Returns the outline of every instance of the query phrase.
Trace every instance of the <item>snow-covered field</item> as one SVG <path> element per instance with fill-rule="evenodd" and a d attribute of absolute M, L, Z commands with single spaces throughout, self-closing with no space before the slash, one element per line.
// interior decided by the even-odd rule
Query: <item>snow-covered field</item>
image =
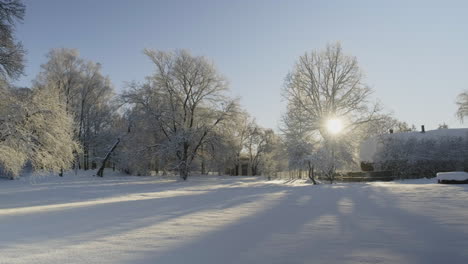
<path fill-rule="evenodd" d="M 63 178 L 54 177 L 24 178 L 13 181 L 0 179 L 0 263 L 201 263 L 205 264 L 218 263 L 468 263 L 468 187 L 464 185 L 441 185 L 432 180 L 407 181 L 394 183 L 342 184 L 313 186 L 299 183 L 291 184 L 248 177 L 192 177 L 186 182 L 157 177 L 129 177 L 117 176 L 97 178 L 86 175 L 67 175 Z"/>

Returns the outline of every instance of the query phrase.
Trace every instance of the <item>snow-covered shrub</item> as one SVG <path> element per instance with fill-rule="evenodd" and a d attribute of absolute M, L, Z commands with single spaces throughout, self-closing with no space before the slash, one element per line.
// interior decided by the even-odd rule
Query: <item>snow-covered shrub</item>
<path fill-rule="evenodd" d="M 385 137 L 381 138 L 381 144 L 374 157 L 375 165 L 381 170 L 389 170 L 394 172 L 395 176 L 402 178 L 434 177 L 437 172 L 442 171 L 449 171 L 463 169 L 467 169 L 466 162 L 468 155 L 468 149 L 467 151 L 468 142 L 467 138 L 453 136 L 436 138 L 425 138 L 419 139 L 416 137 Z"/>

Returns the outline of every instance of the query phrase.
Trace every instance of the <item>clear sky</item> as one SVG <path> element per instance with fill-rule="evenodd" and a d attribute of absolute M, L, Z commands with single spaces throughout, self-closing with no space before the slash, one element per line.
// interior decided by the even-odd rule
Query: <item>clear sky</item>
<path fill-rule="evenodd" d="M 366 81 L 374 90 L 374 96 L 399 119 L 418 126 L 425 124 L 427 129 L 433 129 L 445 121 L 450 127 L 467 127 L 468 123 L 460 124 L 455 116 L 457 95 L 468 87 L 468 2 L 430 1 L 305 1 L 203 0 L 169 0 L 165 1 L 147 0 L 26 0 L 26 14 L 24 23 L 18 26 L 17 36 L 28 50 L 26 75 L 16 83 L 28 87 L 46 60 L 45 55 L 49 49 L 58 47 L 77 48 L 83 57 L 102 64 L 104 73 L 110 77 L 117 91 L 123 89 L 127 81 L 141 81 L 153 71 L 151 63 L 141 52 L 145 48 L 168 50 L 182 48 L 190 50 L 194 55 L 204 55 L 213 60 L 222 74 L 229 80 L 232 95 L 241 97 L 241 103 L 262 126 L 276 128 L 285 106 L 281 94 L 285 76 L 292 68 L 296 59 L 306 51 L 321 49 L 328 43 L 340 41 L 346 53 L 356 56 L 366 75 Z"/>

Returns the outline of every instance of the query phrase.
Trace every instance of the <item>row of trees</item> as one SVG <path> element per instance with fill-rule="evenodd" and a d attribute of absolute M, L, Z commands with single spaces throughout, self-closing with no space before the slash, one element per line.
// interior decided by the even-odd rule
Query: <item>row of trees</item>
<path fill-rule="evenodd" d="M 184 180 L 193 169 L 199 169 L 201 173 L 215 172 L 224 173 L 228 171 L 238 175 L 242 158 L 247 158 L 251 175 L 256 175 L 264 170 L 268 153 L 272 152 L 273 143 L 278 141 L 277 136 L 272 130 L 262 128 L 239 106 L 238 101 L 226 96 L 227 86 L 226 81 L 206 58 L 192 56 L 187 51 L 167 52 L 148 50 L 144 51 L 156 66 L 156 72 L 143 83 L 132 83 L 126 91 L 116 96 L 108 79 L 101 74 L 99 64 L 81 59 L 77 51 L 72 49 L 55 49 L 47 54 L 48 62 L 41 66 L 42 70 L 34 81 L 31 89 L 7 88 L 3 85 L 2 94 L 7 100 L 1 102 L 2 116 L 11 118 L 2 123 L 2 138 L 5 138 L 1 151 L 8 154 L 3 155 L 2 168 L 16 176 L 27 161 L 32 161 L 32 165 L 36 168 L 58 171 L 72 167 L 86 170 L 102 164 L 104 160 L 113 162 L 119 168 L 133 174 L 147 174 L 153 171 L 177 171 Z M 51 154 L 36 162 L 38 150 Z M 49 133 L 47 140 L 34 137 L 33 133 Z M 29 154 L 20 155 L 12 149 Z M 39 147 L 30 147 L 31 143 L 37 143 Z M 25 143 L 23 149 L 16 146 Z M 107 153 L 112 146 L 112 153 Z M 6 129 L 16 129 L 11 132 Z"/>
<path fill-rule="evenodd" d="M 240 175 L 247 165 L 249 175 L 273 175 L 281 171 L 296 171 L 300 176 L 305 170 L 314 182 L 316 173 L 333 181 L 336 169 L 357 169 L 358 146 L 365 138 L 385 133 L 389 130 L 400 131 L 412 130 L 407 125 L 382 112 L 380 105 L 370 100 L 372 90 L 365 84 L 363 74 L 355 57 L 343 53 L 340 44 L 328 45 L 324 51 L 315 51 L 301 55 L 285 80 L 283 95 L 287 102 L 287 109 L 282 119 L 280 136 L 270 129 L 262 128 L 239 105 L 239 100 L 228 96 L 228 83 L 207 58 L 193 55 L 184 50 L 169 52 L 148 49 L 144 52 L 154 65 L 154 73 L 141 82 L 131 82 L 122 94 L 115 94 L 110 79 L 102 74 L 101 64 L 81 58 L 76 49 L 53 49 L 46 56 L 47 60 L 30 88 L 12 87 L 11 83 L 23 73 L 24 61 L 24 50 L 14 37 L 14 24 L 24 18 L 25 6 L 18 0 L 0 0 L 0 144 L 0 168 L 12 175 L 17 175 L 28 162 L 36 169 L 59 171 L 72 168 L 85 170 L 100 167 L 98 175 L 103 176 L 103 168 L 111 163 L 118 168 L 132 174 L 140 174 L 177 172 L 184 180 L 194 170 L 203 174 L 212 173 Z M 467 115 L 468 97 L 465 93 L 460 95 L 458 116 L 462 119 Z M 341 129 L 329 130 L 330 121 Z"/>
<path fill-rule="evenodd" d="M 11 83 L 23 74 L 25 52 L 20 42 L 16 41 L 14 35 L 15 24 L 23 19 L 26 6 L 19 0 L 0 0 L 0 125 L 0 167 L 3 172 L 15 176 L 29 163 L 34 169 L 60 172 L 72 168 L 85 170 L 101 166 L 98 174 L 102 176 L 104 166 L 111 161 L 119 168 L 133 174 L 145 174 L 156 171 L 177 171 L 184 180 L 194 169 L 204 173 L 211 172 L 241 174 L 242 167 L 247 162 L 251 176 L 277 170 L 274 159 L 278 158 L 280 139 L 272 130 L 259 127 L 253 118 L 240 108 L 238 101 L 227 96 L 228 85 L 225 79 L 208 59 L 191 55 L 187 51 L 166 52 L 145 49 L 145 53 L 154 64 L 155 72 L 142 83 L 133 83 L 120 95 L 115 95 L 109 78 L 102 74 L 100 64 L 81 58 L 75 49 L 53 49 L 46 56 L 47 60 L 30 88 L 13 87 Z"/>
<path fill-rule="evenodd" d="M 192 169 L 198 168 L 202 174 L 212 170 L 223 174 L 228 168 L 238 168 L 242 154 L 248 155 L 250 167 L 254 176 L 259 173 L 259 167 L 263 162 L 262 157 L 266 147 L 275 135 L 272 130 L 261 129 L 239 106 L 238 100 L 226 96 L 228 88 L 225 78 L 218 73 L 212 63 L 205 58 L 192 56 L 186 51 L 167 52 L 151 50 L 145 50 L 145 54 L 152 60 L 157 71 L 143 83 L 133 83 L 120 97 L 123 104 L 127 105 L 126 115 L 130 129 L 122 148 L 126 150 L 120 153 L 120 164 L 126 161 L 129 171 L 144 174 L 151 170 L 177 170 L 182 178 L 186 179 Z"/>
<path fill-rule="evenodd" d="M 0 31 L 2 29 L 0 67 L 0 169 L 15 177 L 28 162 L 35 169 L 60 172 L 71 168 L 88 170 L 100 166 L 98 174 L 102 176 L 104 166 L 111 162 L 118 168 L 133 174 L 146 174 L 156 171 L 170 172 L 177 171 L 184 180 L 194 168 L 203 173 L 211 172 L 240 174 L 241 160 L 248 161 L 250 174 L 255 175 L 271 167 L 274 145 L 279 142 L 278 137 L 272 130 L 261 128 L 239 105 L 238 100 L 227 96 L 228 85 L 225 79 L 206 58 L 193 56 L 186 51 L 166 52 L 145 49 L 145 53 L 154 64 L 155 72 L 142 83 L 131 83 L 123 94 L 115 95 L 109 78 L 102 74 L 100 64 L 81 58 L 77 50 L 64 48 L 51 50 L 46 56 L 47 60 L 30 88 L 13 87 L 11 83 L 22 75 L 24 52 L 21 43 L 14 41 L 14 24 L 23 19 L 25 7 L 19 0 L 9 1 L 0 1 Z"/>

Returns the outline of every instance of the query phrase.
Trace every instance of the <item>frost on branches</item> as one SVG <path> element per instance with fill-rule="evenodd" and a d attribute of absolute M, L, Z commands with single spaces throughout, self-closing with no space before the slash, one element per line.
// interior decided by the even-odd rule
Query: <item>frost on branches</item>
<path fill-rule="evenodd" d="M 312 164 L 322 165 L 320 171 L 322 175 L 327 175 L 330 181 L 334 180 L 335 170 L 344 166 L 351 168 L 356 166 L 358 143 L 365 135 L 370 123 L 375 122 L 381 118 L 379 105 L 370 103 L 369 98 L 372 91 L 363 81 L 364 77 L 355 57 L 344 54 L 339 43 L 332 45 L 328 45 L 325 50 L 307 53 L 299 58 L 290 74 L 286 77 L 284 95 L 288 103 L 287 111 L 283 118 L 283 130 L 289 155 L 290 169 L 308 170 L 309 174 L 317 167 Z M 327 125 L 330 120 L 339 120 L 341 128 L 339 133 L 332 133 Z M 324 158 L 328 162 L 323 162 Z"/>
<path fill-rule="evenodd" d="M 34 86 L 39 89 L 54 90 L 53 92 L 73 120 L 73 136 L 79 143 L 82 149 L 81 153 L 75 153 L 75 164 L 77 168 L 89 169 L 104 157 L 109 147 L 115 139 L 113 128 L 116 117 L 116 105 L 112 104 L 113 90 L 110 80 L 101 73 L 101 64 L 80 58 L 78 50 L 61 48 L 62 49 L 52 49 L 46 56 L 48 61 L 41 66 L 42 70 L 35 80 Z"/>
<path fill-rule="evenodd" d="M 72 128 L 72 121 L 65 111 L 64 107 L 58 101 L 57 97 L 47 91 L 23 89 L 14 89 L 3 86 L 0 90 L 1 96 L 5 99 L 0 102 L 0 162 L 3 170 L 9 172 L 13 177 L 17 176 L 27 161 L 31 162 L 32 166 L 37 169 L 41 169 L 53 171 L 70 168 L 73 162 L 73 152 L 80 150 L 77 144 L 73 139 Z"/>
<path fill-rule="evenodd" d="M 463 122 L 464 120 L 468 115 L 468 91 L 466 91 L 458 95 L 457 100 L 456 102 L 458 106 L 457 113 L 458 118 Z"/>
<path fill-rule="evenodd" d="M 138 146 L 142 149 L 153 149 L 162 156 L 164 160 L 172 163 L 172 168 L 178 170 L 180 177 L 185 180 L 191 170 L 194 161 L 204 142 L 217 127 L 236 111 L 237 106 L 236 102 L 228 98 L 225 94 L 228 88 L 226 81 L 216 70 L 214 66 L 205 57 L 194 57 L 186 51 L 166 52 L 151 50 L 145 50 L 145 54 L 152 60 L 156 69 L 154 75 L 149 77 L 147 83 L 142 85 L 134 84 L 122 97 L 125 102 L 133 106 L 132 110 L 143 116 L 146 121 L 142 126 L 150 126 L 144 130 L 154 131 L 158 136 L 152 139 L 155 145 L 143 144 Z"/>
<path fill-rule="evenodd" d="M 72 121 L 65 110 L 64 106 L 53 91 L 46 89 L 13 88 L 9 82 L 22 75 L 24 66 L 23 61 L 24 51 L 21 44 L 16 42 L 13 33 L 16 21 L 24 18 L 25 6 L 18 0 L 0 1 L 0 33 L 1 37 L 0 46 L 0 170 L 7 173 L 13 178 L 18 175 L 26 163 L 30 162 L 34 168 L 55 171 L 69 168 L 73 161 L 73 153 L 79 150 L 78 146 L 73 139 L 72 129 Z"/>

